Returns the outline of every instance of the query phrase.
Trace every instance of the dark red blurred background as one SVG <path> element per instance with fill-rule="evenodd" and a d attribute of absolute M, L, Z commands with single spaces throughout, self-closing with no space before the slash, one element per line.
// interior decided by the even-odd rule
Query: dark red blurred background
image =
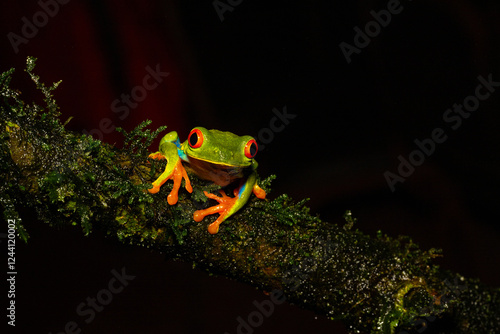
<path fill-rule="evenodd" d="M 0 71 L 17 68 L 12 85 L 22 91 L 25 101 L 41 100 L 24 70 L 27 55 L 38 57 L 36 71 L 47 84 L 63 80 L 55 94 L 64 120 L 73 117 L 68 126 L 73 131 L 90 133 L 108 143 L 120 145 L 121 136 L 111 129 L 119 126 L 129 130 L 145 119 L 152 119 L 152 129 L 166 124 L 184 139 L 191 128 L 198 125 L 255 136 L 266 147 L 258 156 L 260 175 L 278 174 L 271 197 L 287 192 L 297 199 L 311 198 L 310 207 L 326 221 L 342 224 L 342 214 L 349 209 L 359 219 L 358 228 L 372 235 L 379 229 L 390 235 L 409 234 L 423 248 L 442 248 L 445 256 L 439 263 L 444 267 L 499 287 L 500 234 L 498 206 L 500 199 L 500 131 L 500 91 L 495 91 L 454 130 L 442 119 L 446 111 L 475 93 L 479 75 L 499 82 L 500 4 L 494 1 L 402 1 L 386 26 L 374 32 L 369 44 L 346 61 L 339 43 L 354 44 L 355 27 L 362 29 L 374 18 L 369 11 L 380 12 L 396 1 L 308 2 L 223 0 L 219 1 L 61 1 L 11 1 L 0 6 Z M 32 212 L 23 216 L 31 237 L 28 245 L 17 245 L 17 325 L 14 332 L 61 333 L 69 321 L 75 321 L 83 333 L 237 333 L 237 317 L 246 317 L 255 310 L 254 302 L 270 298 L 257 290 L 227 279 L 211 277 L 185 263 L 173 262 L 158 253 L 121 244 L 96 234 L 84 238 L 79 230 L 59 231 L 40 224 Z M 342 325 L 284 303 L 253 333 L 346 333 Z M 400 155 L 406 159 L 418 148 L 414 141 L 428 139 L 435 128 L 443 128 L 448 140 L 435 145 L 433 153 L 392 191 L 383 175 L 386 171 L 397 173 Z M 78 305 L 107 287 L 113 271 L 123 268 L 135 278 L 89 323 L 75 311 Z M 265 136 L 276 111 L 283 111 L 296 116 L 270 138 Z"/>

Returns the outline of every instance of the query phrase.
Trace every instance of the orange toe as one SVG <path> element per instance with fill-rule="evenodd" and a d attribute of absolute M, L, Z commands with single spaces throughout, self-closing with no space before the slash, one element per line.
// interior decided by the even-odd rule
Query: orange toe
<path fill-rule="evenodd" d="M 159 192 L 160 188 L 160 186 L 157 186 L 153 184 L 153 188 L 149 189 L 148 190 L 149 193 L 154 194 Z"/>
<path fill-rule="evenodd" d="M 173 205 L 177 203 L 178 199 L 178 194 L 176 190 L 174 193 L 173 189 L 170 194 L 167 197 L 167 201 L 169 205 Z"/>
<path fill-rule="evenodd" d="M 219 229 L 219 225 L 222 223 L 217 220 L 215 222 L 211 223 L 208 227 L 208 232 L 211 234 L 217 234 Z"/>
<path fill-rule="evenodd" d="M 266 192 L 260 187 L 256 184 L 255 184 L 253 188 L 253 192 L 257 198 L 261 199 L 265 199 L 266 195 Z"/>

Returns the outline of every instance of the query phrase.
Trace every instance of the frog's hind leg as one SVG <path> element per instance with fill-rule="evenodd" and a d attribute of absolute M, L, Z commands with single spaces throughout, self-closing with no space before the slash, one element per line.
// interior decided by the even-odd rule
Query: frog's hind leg
<path fill-rule="evenodd" d="M 258 186 L 256 182 L 256 174 L 252 173 L 245 182 L 242 182 L 239 187 L 234 189 L 234 197 L 227 196 L 224 191 L 220 191 L 222 197 L 210 193 L 204 192 L 207 197 L 216 200 L 219 204 L 203 210 L 194 211 L 193 219 L 197 222 L 201 221 L 205 216 L 217 213 L 221 214 L 216 220 L 208 226 L 209 233 L 214 234 L 218 232 L 220 224 L 243 207 L 249 199 L 252 193 L 253 192 L 257 197 L 262 199 L 265 198 L 265 191 Z"/>

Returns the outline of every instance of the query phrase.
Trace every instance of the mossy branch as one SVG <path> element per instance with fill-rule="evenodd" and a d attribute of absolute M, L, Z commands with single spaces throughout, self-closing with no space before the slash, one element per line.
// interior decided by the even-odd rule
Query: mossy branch
<path fill-rule="evenodd" d="M 213 273 L 230 277 L 268 291 L 281 290 L 288 301 L 332 318 L 342 320 L 352 332 L 388 333 L 421 332 L 424 325 L 428 332 L 465 333 L 492 333 L 500 328 L 500 289 L 489 288 L 477 281 L 440 269 L 432 260 L 440 254 L 435 248 L 424 252 L 407 237 L 391 238 L 382 234 L 371 237 L 354 228 L 355 220 L 348 211 L 344 227 L 325 222 L 310 213 L 304 201 L 295 202 L 285 194 L 270 200 L 251 199 L 242 210 L 223 223 L 217 235 L 207 233 L 208 217 L 197 224 L 192 218 L 193 212 L 211 205 L 202 191 L 214 192 L 218 187 L 191 176 L 194 192 L 180 191 L 177 205 L 168 206 L 166 197 L 172 187 L 168 182 L 157 195 L 150 195 L 146 190 L 164 167 L 165 162 L 147 159 L 149 146 L 163 128 L 153 131 L 146 129 L 150 122 L 144 122 L 131 132 L 120 130 L 125 136 L 123 148 L 119 149 L 85 135 L 69 132 L 60 121 L 58 108 L 51 94 L 58 84 L 46 87 L 33 72 L 35 60 L 29 57 L 26 70 L 44 97 L 45 107 L 23 102 L 18 92 L 9 87 L 13 69 L 1 74 L 0 81 L 2 99 L 0 119 L 1 140 L 0 145 L 0 202 L 5 218 L 19 218 L 18 211 L 27 206 L 35 210 L 40 220 L 54 226 L 80 225 L 86 235 L 98 229 L 123 242 L 157 249 L 176 259 L 192 262 L 198 267 Z M 21 239 L 28 241 L 28 234 L 18 219 L 18 232 Z M 273 176 L 259 182 L 268 193 Z"/>

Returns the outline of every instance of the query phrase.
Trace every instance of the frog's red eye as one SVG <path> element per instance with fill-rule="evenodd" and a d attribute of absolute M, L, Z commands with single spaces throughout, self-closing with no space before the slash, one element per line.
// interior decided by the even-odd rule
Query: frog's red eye
<path fill-rule="evenodd" d="M 246 143 L 244 151 L 245 156 L 250 159 L 254 158 L 257 153 L 258 149 L 258 147 L 257 143 L 255 139 L 251 139 Z"/>
<path fill-rule="evenodd" d="M 188 137 L 188 142 L 191 148 L 200 148 L 204 140 L 203 134 L 202 134 L 201 130 L 194 128 L 190 133 Z"/>

